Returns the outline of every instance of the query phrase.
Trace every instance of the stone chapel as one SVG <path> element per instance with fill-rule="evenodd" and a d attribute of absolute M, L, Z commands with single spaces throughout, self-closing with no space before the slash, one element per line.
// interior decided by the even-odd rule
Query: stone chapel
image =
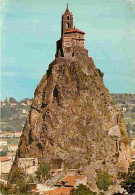
<path fill-rule="evenodd" d="M 56 46 L 56 58 L 58 57 L 71 58 L 75 57 L 76 53 L 77 50 L 83 53 L 88 54 L 88 49 L 87 51 L 84 47 L 84 41 L 85 41 L 84 37 L 85 33 L 82 31 L 74 27 L 73 26 L 73 16 L 72 12 L 69 11 L 68 5 L 67 3 L 67 7 L 64 13 L 63 15 L 62 13 L 61 30 L 61 39 L 57 41 Z"/>

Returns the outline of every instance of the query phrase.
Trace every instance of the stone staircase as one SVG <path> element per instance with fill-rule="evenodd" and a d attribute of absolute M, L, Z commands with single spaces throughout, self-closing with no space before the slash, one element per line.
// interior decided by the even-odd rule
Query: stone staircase
<path fill-rule="evenodd" d="M 62 171 L 60 173 L 58 169 L 54 174 L 52 178 L 48 179 L 45 183 L 45 185 L 50 186 L 48 187 L 53 187 L 58 181 L 64 177 L 65 177 L 65 173 L 66 172 Z"/>

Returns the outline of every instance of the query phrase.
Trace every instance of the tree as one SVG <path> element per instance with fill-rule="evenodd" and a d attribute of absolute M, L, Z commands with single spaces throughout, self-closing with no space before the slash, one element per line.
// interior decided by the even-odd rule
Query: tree
<path fill-rule="evenodd" d="M 21 194 L 26 194 L 26 193 L 29 189 L 27 184 L 25 180 L 23 179 L 19 179 L 16 183 L 15 187 L 14 188 L 14 194 L 18 195 Z"/>
<path fill-rule="evenodd" d="M 12 188 L 10 184 L 4 185 L 5 184 L 0 184 L 1 189 L 1 193 L 4 195 L 7 195 L 12 193 Z"/>
<path fill-rule="evenodd" d="M 135 132 L 135 124 L 133 124 L 132 127 L 132 131 Z"/>
<path fill-rule="evenodd" d="M 9 175 L 9 180 L 12 185 L 12 191 L 14 192 L 10 193 L 7 194 L 14 194 L 18 195 L 23 194 L 27 194 L 28 190 L 29 192 L 29 187 L 28 183 L 27 179 L 28 180 L 25 174 L 22 170 L 21 168 L 17 167 L 15 167 L 12 172 L 10 176 Z"/>
<path fill-rule="evenodd" d="M 25 180 L 25 175 L 21 168 L 17 167 L 15 167 L 13 171 L 12 172 L 12 173 L 9 178 L 9 181 L 14 184 L 15 184 L 19 181 L 17 180 Z"/>
<path fill-rule="evenodd" d="M 7 118 L 13 116 L 13 113 L 11 109 L 9 104 L 6 105 L 1 108 L 1 118 Z"/>
<path fill-rule="evenodd" d="M 135 162 L 133 162 L 130 166 L 128 170 L 128 173 L 127 174 L 123 174 L 123 177 L 122 175 L 123 178 L 123 182 L 122 180 L 121 186 L 130 194 L 134 194 L 135 192 Z"/>
<path fill-rule="evenodd" d="M 11 97 L 9 99 L 9 103 L 16 103 L 17 102 L 15 98 Z"/>
<path fill-rule="evenodd" d="M 96 193 L 91 192 L 89 188 L 86 186 L 82 184 L 80 184 L 77 188 L 72 190 L 70 193 L 70 195 L 96 195 Z"/>
<path fill-rule="evenodd" d="M 39 164 L 38 168 L 36 172 L 37 177 L 39 180 L 39 182 L 42 178 L 43 180 L 44 181 L 49 178 L 49 173 L 50 167 L 48 163 L 43 159 Z"/>
<path fill-rule="evenodd" d="M 108 173 L 108 170 L 98 170 L 97 173 L 96 183 L 98 188 L 101 190 L 107 191 L 109 187 L 109 186 L 113 184 L 113 180 L 112 175 L 111 177 Z"/>
<path fill-rule="evenodd" d="M 135 106 L 131 111 L 131 112 L 135 112 Z"/>

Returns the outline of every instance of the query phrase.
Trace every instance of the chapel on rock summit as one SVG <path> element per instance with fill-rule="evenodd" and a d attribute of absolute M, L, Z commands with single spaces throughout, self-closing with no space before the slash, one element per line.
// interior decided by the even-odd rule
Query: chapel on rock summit
<path fill-rule="evenodd" d="M 60 40 L 57 41 L 56 46 L 56 57 L 72 58 L 76 56 L 76 51 L 82 51 L 80 52 L 88 55 L 88 50 L 85 49 L 84 46 L 85 39 L 84 38 L 85 32 L 82 31 L 74 27 L 73 22 L 73 16 L 72 12 L 69 11 L 68 5 L 67 3 L 67 7 L 64 13 L 63 15 L 62 13 L 61 30 L 61 36 Z"/>

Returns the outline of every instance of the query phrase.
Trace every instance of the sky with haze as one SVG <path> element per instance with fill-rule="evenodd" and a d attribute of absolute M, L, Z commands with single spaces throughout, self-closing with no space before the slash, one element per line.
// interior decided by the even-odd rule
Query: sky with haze
<path fill-rule="evenodd" d="M 32 98 L 36 87 L 48 68 L 49 63 L 54 60 L 56 48 L 56 41 L 60 39 L 61 25 L 61 16 L 66 8 L 67 0 L 1 0 L 1 11 L 2 15 L 1 20 L 1 98 L 3 100 L 6 98 L 13 97 L 19 100 L 27 97 Z M 95 63 L 96 67 L 101 69 L 104 74 L 104 83 L 111 93 L 135 93 L 135 0 L 68 0 L 70 10 L 73 14 L 75 27 L 85 32 L 85 48 L 89 50 L 89 56 L 92 57 Z"/>

